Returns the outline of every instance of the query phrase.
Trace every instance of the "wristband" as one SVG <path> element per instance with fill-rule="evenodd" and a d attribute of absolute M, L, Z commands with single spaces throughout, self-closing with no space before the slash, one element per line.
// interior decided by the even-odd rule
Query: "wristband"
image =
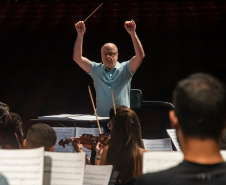
<path fill-rule="evenodd" d="M 100 160 L 101 159 L 101 155 L 96 155 L 95 158 L 96 160 Z"/>

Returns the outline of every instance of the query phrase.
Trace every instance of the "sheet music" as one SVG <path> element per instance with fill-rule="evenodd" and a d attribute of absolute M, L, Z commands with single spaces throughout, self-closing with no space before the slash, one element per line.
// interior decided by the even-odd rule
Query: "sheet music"
<path fill-rule="evenodd" d="M 73 120 L 69 118 L 67 118 L 73 114 L 61 114 L 59 115 L 52 115 L 42 116 L 38 116 L 38 119 L 43 120 L 63 120 L 61 121 L 66 120 Z M 82 114 L 78 114 L 76 115 L 80 115 Z"/>
<path fill-rule="evenodd" d="M 172 140 L 173 143 L 177 150 L 177 151 L 181 151 L 181 149 L 177 139 L 176 130 L 174 129 L 168 129 L 166 130 L 168 134 Z"/>
<path fill-rule="evenodd" d="M 83 184 L 85 165 L 85 153 L 65 153 L 49 152 L 45 152 L 45 160 L 44 181 L 44 185 L 81 185 Z"/>
<path fill-rule="evenodd" d="M 98 136 L 99 134 L 99 128 L 88 128 L 80 127 L 76 127 L 76 132 L 75 136 L 78 137 L 79 137 L 83 134 L 92 134 L 94 136 Z M 86 149 L 83 145 L 83 150 L 90 159 L 91 156 L 91 150 Z M 103 127 L 100 128 L 102 133 L 103 133 Z"/>
<path fill-rule="evenodd" d="M 28 149 L 24 150 L 14 149 L 10 150 L 2 149 L 0 151 L 0 172 L 6 177 L 9 184 L 12 185 L 41 185 L 43 184 L 43 180 L 44 158 L 44 147 L 40 147 L 42 148 L 32 149 Z"/>
<path fill-rule="evenodd" d="M 226 160 L 226 150 L 221 150 L 220 152 L 224 160 L 225 162 Z"/>
<path fill-rule="evenodd" d="M 54 152 L 75 152 L 75 151 L 71 143 L 66 144 L 65 147 L 59 145 L 58 143 L 61 139 L 65 140 L 65 138 L 70 139 L 68 138 L 75 137 L 75 127 L 51 127 L 55 130 L 57 138 L 54 149 Z"/>
<path fill-rule="evenodd" d="M 38 116 L 38 119 L 43 120 L 57 120 L 66 121 L 70 120 L 85 121 L 96 121 L 96 116 L 94 115 L 76 114 L 61 114 L 57 115 L 52 115 L 42 116 Z M 109 117 L 98 117 L 98 120 L 109 120 Z"/>
<path fill-rule="evenodd" d="M 170 138 L 166 138 L 164 139 L 142 139 L 143 145 L 144 145 L 144 149 L 151 151 L 173 151 L 172 149 L 172 145 L 171 140 Z"/>
<path fill-rule="evenodd" d="M 155 172 L 167 169 L 171 167 L 175 166 L 181 162 L 182 162 L 183 158 L 183 153 L 181 152 L 145 152 L 143 155 L 143 168 L 142 170 L 143 174 L 151 172 Z"/>
<path fill-rule="evenodd" d="M 96 121 L 97 120 L 95 115 L 78 115 L 80 116 L 76 115 L 72 115 L 67 118 L 69 118 L 74 120 L 78 120 L 83 121 L 81 120 L 90 121 Z M 108 117 L 97 117 L 99 121 L 100 120 L 107 120 L 110 118 Z"/>
<path fill-rule="evenodd" d="M 84 180 L 83 185 L 108 185 L 112 171 L 113 167 L 112 165 L 103 165 L 99 166 L 95 165 L 86 165 L 85 170 Z"/>

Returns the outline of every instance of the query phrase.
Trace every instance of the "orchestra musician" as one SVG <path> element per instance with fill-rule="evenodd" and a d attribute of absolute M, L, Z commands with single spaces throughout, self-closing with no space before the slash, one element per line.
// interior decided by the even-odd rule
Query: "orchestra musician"
<path fill-rule="evenodd" d="M 112 43 L 105 43 L 101 49 L 101 53 L 102 63 L 98 63 L 91 61 L 82 55 L 83 38 L 86 30 L 85 23 L 82 21 L 76 22 L 75 26 L 77 33 L 77 37 L 74 46 L 73 56 L 73 60 L 85 71 L 91 76 L 94 82 L 94 86 L 96 91 L 96 110 L 98 116 L 108 116 L 109 111 L 112 106 L 111 94 L 111 90 L 115 91 L 114 92 L 116 105 L 124 105 L 130 108 L 130 95 L 131 81 L 132 77 L 142 62 L 145 55 L 140 41 L 136 33 L 136 23 L 133 20 L 125 22 L 124 27 L 131 37 L 135 51 L 135 55 L 129 61 L 118 63 L 118 49 L 116 45 Z"/>
<path fill-rule="evenodd" d="M 117 176 L 115 184 L 125 184 L 129 185 L 134 183 L 135 179 L 142 175 L 142 163 L 143 153 L 149 151 L 142 148 L 142 139 L 141 128 L 137 114 L 131 109 L 127 108 L 121 108 L 117 113 L 114 118 L 110 123 L 111 131 L 111 138 L 109 143 L 110 144 L 104 147 L 100 142 L 96 147 L 96 154 L 95 165 L 113 165 L 113 169 L 118 172 L 118 176 Z"/>
<path fill-rule="evenodd" d="M 142 163 L 143 153 L 149 151 L 142 148 L 142 144 L 141 138 L 142 140 L 141 128 L 137 114 L 133 110 L 128 108 L 125 106 L 116 106 L 116 114 L 112 120 L 111 118 L 109 122 L 111 130 L 111 136 L 108 145 L 102 142 L 98 142 L 95 149 L 96 150 L 95 165 L 113 165 L 113 169 L 118 173 L 115 184 L 121 184 L 132 185 L 137 178 L 142 174 Z M 75 140 L 71 140 L 72 144 L 77 152 L 82 152 L 82 146 L 79 142 Z M 110 112 L 109 112 L 112 116 L 114 112 L 113 107 Z"/>
<path fill-rule="evenodd" d="M 57 139 L 55 130 L 50 126 L 48 124 L 40 123 L 36 123 L 29 128 L 27 134 L 26 139 L 24 139 L 23 144 L 24 148 L 29 149 L 44 147 L 44 150 L 52 152 L 54 149 L 55 144 Z"/>
<path fill-rule="evenodd" d="M 169 116 L 171 121 L 172 127 L 176 129 L 176 133 L 185 159 L 178 165 L 166 170 L 154 173 L 147 173 L 137 180 L 136 185 L 184 185 L 211 185 L 226 185 L 226 164 L 220 152 L 222 137 L 222 132 L 225 127 L 226 117 L 226 95 L 225 86 L 215 78 L 210 75 L 202 73 L 196 73 L 179 82 L 176 87 L 173 94 L 173 103 L 175 106 L 175 110 L 170 111 Z"/>
<path fill-rule="evenodd" d="M 87 156 L 87 164 L 94 164 L 92 165 L 99 163 L 99 161 L 96 157 L 96 151 L 98 155 L 101 155 L 103 150 L 103 147 L 109 142 L 110 138 L 109 136 L 108 138 L 104 140 L 107 142 L 101 143 L 102 142 L 97 142 L 97 146 L 93 149 L 92 148 L 91 156 L 90 160 Z M 89 149 L 91 148 L 90 143 L 89 145 L 87 141 L 84 142 L 86 143 L 82 142 L 85 140 L 83 139 L 80 140 L 71 138 L 70 141 L 72 144 L 73 148 L 74 148 L 76 153 L 83 152 L 82 146 Z M 117 114 L 118 111 L 123 108 L 127 108 L 126 106 L 122 105 L 118 105 L 116 106 L 111 108 L 109 112 L 109 121 L 107 125 L 109 128 L 110 131 L 111 129 L 113 120 L 115 116 L 115 112 Z M 81 135 L 80 139 L 82 137 Z M 96 158 L 96 162 L 95 160 Z"/>
<path fill-rule="evenodd" d="M 2 149 L 22 149 L 23 147 L 24 132 L 21 118 L 18 114 L 10 112 L 8 113 L 3 114 L 5 115 L 0 116 L 0 144 Z"/>

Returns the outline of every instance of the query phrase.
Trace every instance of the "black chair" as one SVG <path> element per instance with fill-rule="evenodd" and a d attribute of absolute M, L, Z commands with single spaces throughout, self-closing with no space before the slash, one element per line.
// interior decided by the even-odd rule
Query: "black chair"
<path fill-rule="evenodd" d="M 130 108 L 136 111 L 137 110 L 138 110 L 142 109 L 142 105 L 143 99 L 142 91 L 139 89 L 131 89 L 130 92 Z"/>
<path fill-rule="evenodd" d="M 168 102 L 160 101 L 143 101 L 142 104 L 142 109 L 139 111 L 137 111 L 137 115 L 138 115 L 140 120 L 142 131 L 143 139 L 158 139 L 167 138 L 169 137 L 166 131 L 166 129 L 171 129 L 171 127 L 169 117 L 169 111 L 174 109 L 174 105 Z"/>

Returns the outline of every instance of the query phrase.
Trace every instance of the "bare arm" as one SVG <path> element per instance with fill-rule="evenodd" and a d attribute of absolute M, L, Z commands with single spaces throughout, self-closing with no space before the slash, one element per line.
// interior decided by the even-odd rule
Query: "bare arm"
<path fill-rule="evenodd" d="M 73 55 L 73 59 L 84 71 L 89 72 L 90 72 L 91 67 L 91 63 L 90 60 L 82 56 L 82 49 L 83 43 L 83 39 L 86 29 L 85 25 L 83 21 L 80 21 L 76 23 L 75 26 L 77 33 L 77 37 L 74 46 Z"/>
<path fill-rule="evenodd" d="M 126 21 L 124 25 L 125 28 L 130 35 L 132 40 L 135 52 L 135 56 L 132 57 L 130 61 L 130 67 L 132 72 L 135 72 L 141 64 L 145 56 L 145 54 L 141 43 L 136 33 L 136 25 L 134 21 L 132 20 L 130 21 Z"/>
<path fill-rule="evenodd" d="M 97 144 L 95 149 L 96 153 L 96 157 L 99 156 L 101 156 L 99 159 L 95 158 L 95 165 L 105 165 L 106 161 L 106 157 L 108 148 L 108 146 L 103 146 L 99 141 L 98 144 Z"/>

